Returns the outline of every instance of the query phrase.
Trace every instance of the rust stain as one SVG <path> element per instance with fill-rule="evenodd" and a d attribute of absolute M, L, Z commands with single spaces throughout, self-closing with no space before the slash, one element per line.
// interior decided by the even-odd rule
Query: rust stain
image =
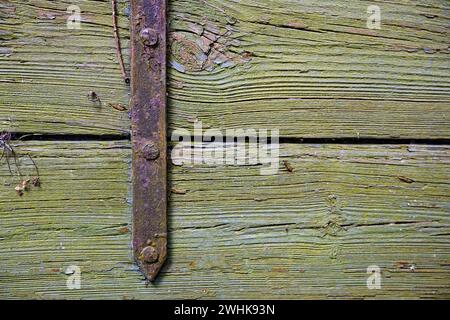
<path fill-rule="evenodd" d="M 119 228 L 119 233 L 121 234 L 125 234 L 130 232 L 130 229 L 127 227 L 123 227 Z"/>
<path fill-rule="evenodd" d="M 416 268 L 416 267 L 415 263 L 413 263 L 406 261 L 398 261 L 395 263 L 395 267 L 398 269 L 404 270 L 408 270 L 414 272 Z"/>
<path fill-rule="evenodd" d="M 401 181 L 409 184 L 414 182 L 416 181 L 412 179 L 404 176 L 397 176 L 397 178 Z"/>
<path fill-rule="evenodd" d="M 118 111 L 121 111 L 122 112 L 127 110 L 127 106 L 126 106 L 123 104 L 109 103 L 111 104 L 108 104 L 110 107 Z"/>
<path fill-rule="evenodd" d="M 172 193 L 177 194 L 181 194 L 183 195 L 187 193 L 188 191 L 188 190 L 175 187 L 172 187 L 171 192 Z"/>
<path fill-rule="evenodd" d="M 289 161 L 285 160 L 284 159 L 283 163 L 286 169 L 289 173 L 291 173 L 295 171 L 294 167 L 291 165 Z"/>
<path fill-rule="evenodd" d="M 272 267 L 272 272 L 279 273 L 285 273 L 289 272 L 289 269 L 285 267 Z"/>

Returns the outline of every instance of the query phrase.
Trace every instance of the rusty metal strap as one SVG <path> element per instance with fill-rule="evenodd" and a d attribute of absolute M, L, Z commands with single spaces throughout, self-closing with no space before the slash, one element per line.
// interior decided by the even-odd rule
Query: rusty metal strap
<path fill-rule="evenodd" d="M 133 156 L 132 164 L 133 190 L 133 250 L 135 259 L 148 280 L 153 281 L 166 260 L 167 252 L 167 174 L 166 152 L 167 148 L 166 133 L 166 0 L 131 0 L 131 9 L 132 53 L 131 57 L 132 121 L 132 134 Z"/>

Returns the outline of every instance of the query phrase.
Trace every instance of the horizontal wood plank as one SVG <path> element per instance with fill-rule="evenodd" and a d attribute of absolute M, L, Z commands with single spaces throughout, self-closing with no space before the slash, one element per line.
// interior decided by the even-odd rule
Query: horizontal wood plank
<path fill-rule="evenodd" d="M 114 42 L 111 1 L 96 1 L 88 0 L 76 3 L 64 1 L 53 1 L 41 0 L 37 1 L 9 0 L 0 4 L 0 120 L 1 128 L 17 132 L 56 134 L 129 135 L 129 120 L 127 112 L 120 112 L 109 105 L 121 104 L 129 107 L 129 89 L 122 79 Z M 118 0 L 119 28 L 123 50 L 123 54 L 127 67 L 129 60 L 129 25 L 127 15 L 128 1 Z M 68 6 L 78 4 L 81 11 L 81 29 L 67 29 L 67 21 L 72 13 L 67 12 Z M 90 96 L 90 92 L 95 92 L 99 100 Z"/>
<path fill-rule="evenodd" d="M 336 1 L 259 0 L 255 1 L 207 0 L 200 1 L 182 0 L 169 2 L 170 39 L 169 76 L 169 129 L 192 128 L 193 121 L 202 120 L 205 126 L 219 128 L 279 128 L 281 136 L 313 138 L 362 138 L 447 139 L 449 135 L 449 114 L 448 3 L 439 0 L 406 2 L 400 0 L 377 3 L 381 10 L 381 30 L 367 29 L 367 8 L 373 1 L 346 1 L 345 6 Z M 111 1 L 82 1 L 82 30 L 67 30 L 67 3 L 42 0 L 30 2 L 10 0 L 0 6 L 0 71 L 0 121 L 2 128 L 20 132 L 79 134 L 128 134 L 130 123 L 126 112 L 119 112 L 108 105 L 119 103 L 127 105 L 129 101 L 129 89 L 121 79 L 115 51 L 111 22 Z M 125 60 L 129 61 L 129 41 L 128 1 L 120 0 L 119 5 L 119 22 Z M 93 90 L 99 95 L 103 105 L 90 102 L 86 95 Z"/>
<path fill-rule="evenodd" d="M 449 138 L 449 106 L 448 13 L 448 1 L 378 1 L 346 1 L 246 0 L 242 1 L 224 0 L 185 1 L 171 2 L 171 85 L 170 89 L 171 109 L 171 127 L 192 128 L 192 121 L 201 120 L 206 126 L 224 128 L 279 128 L 282 136 L 316 138 L 350 137 L 381 138 Z M 377 4 L 381 10 L 381 30 L 367 29 L 368 5 Z"/>
<path fill-rule="evenodd" d="M 13 189 L 19 178 L 11 177 L 4 161 L 0 167 L 0 237 L 0 298 L 113 298 L 117 299 L 212 298 L 450 298 L 449 210 L 450 146 L 398 145 L 285 144 L 280 149 L 280 170 L 276 175 L 264 176 L 260 174 L 261 165 L 231 165 L 214 167 L 198 163 L 171 166 L 170 175 L 172 193 L 170 197 L 170 257 L 157 283 L 146 287 L 142 276 L 133 263 L 130 246 L 131 240 L 130 150 L 128 142 L 46 141 L 15 142 L 20 158 L 19 164 L 24 175 L 35 175 L 30 160 L 24 156 L 29 153 L 38 165 L 42 182 L 41 188 L 33 188 L 20 198 Z M 65 269 L 71 265 L 79 265 L 82 271 L 82 289 L 67 290 Z M 366 286 L 368 265 L 378 265 L 382 271 L 382 290 L 368 290 Z"/>

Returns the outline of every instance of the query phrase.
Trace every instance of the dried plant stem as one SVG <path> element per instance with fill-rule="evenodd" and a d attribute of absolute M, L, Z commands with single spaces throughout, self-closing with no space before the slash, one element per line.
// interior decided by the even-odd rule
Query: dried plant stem
<path fill-rule="evenodd" d="M 36 175 L 39 179 L 40 176 L 38 166 L 37 167 L 36 163 L 32 157 L 28 154 L 27 155 L 33 164 L 34 167 L 36 171 Z"/>
<path fill-rule="evenodd" d="M 113 28 L 115 40 L 116 48 L 116 52 L 119 62 L 121 70 L 122 77 L 124 81 L 128 84 L 130 81 L 129 77 L 127 75 L 124 64 L 123 59 L 121 47 L 120 36 L 119 38 L 117 23 L 117 16 L 116 9 L 117 5 L 116 4 L 116 0 L 111 0 L 112 4 L 112 10 Z"/>

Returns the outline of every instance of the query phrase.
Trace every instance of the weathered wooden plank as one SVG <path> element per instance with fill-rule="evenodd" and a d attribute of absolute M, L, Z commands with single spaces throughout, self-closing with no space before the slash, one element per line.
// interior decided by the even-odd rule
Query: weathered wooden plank
<path fill-rule="evenodd" d="M 406 1 L 377 2 L 381 9 L 381 30 L 366 29 L 368 1 L 324 1 L 264 0 L 252 1 L 210 0 L 198 1 L 170 1 L 171 58 L 169 108 L 170 127 L 191 128 L 193 120 L 202 120 L 206 126 L 225 128 L 250 127 L 257 128 L 280 128 L 282 136 L 298 137 L 441 138 L 449 138 L 448 1 Z M 128 103 L 128 89 L 122 82 L 115 52 L 111 23 L 110 1 L 83 1 L 82 5 L 82 30 L 66 30 L 67 3 L 42 0 L 28 1 L 9 0 L 2 2 L 0 13 L 1 20 L 0 124 L 13 131 L 43 133 L 126 134 L 129 128 L 128 116 L 108 107 L 108 103 Z M 129 35 L 126 0 L 121 0 L 119 7 L 121 34 L 125 58 L 128 62 Z M 89 91 L 96 91 L 103 102 L 102 108 L 87 99 Z"/>
<path fill-rule="evenodd" d="M 15 178 L 11 178 L 4 163 L 0 167 L 1 180 L 11 184 L 0 186 L 0 298 L 118 298 L 323 298 L 327 297 L 364 298 L 450 298 L 449 209 L 449 173 L 450 159 L 449 146 L 403 145 L 282 145 L 280 152 L 280 161 L 289 161 L 291 173 L 283 166 L 278 174 L 271 176 L 260 176 L 261 165 L 211 167 L 199 164 L 172 166 L 170 178 L 174 192 L 170 199 L 170 254 L 169 261 L 156 284 L 146 287 L 142 276 L 134 265 L 130 245 L 130 151 L 128 142 L 85 142 L 26 141 L 16 148 L 21 154 L 30 153 L 39 165 L 42 179 L 42 189 L 34 189 L 18 198 L 14 190 Z M 64 270 L 71 265 L 79 265 L 82 271 L 82 289 L 67 290 Z M 376 264 L 382 269 L 382 290 L 366 289 L 366 267 Z M 22 157 L 23 172 L 33 174 L 29 161 Z"/>
<path fill-rule="evenodd" d="M 210 127 L 231 128 L 243 127 L 264 128 L 279 128 L 282 136 L 299 137 L 449 138 L 449 124 L 448 19 L 449 6 L 447 1 L 377 1 L 381 10 L 381 30 L 367 29 L 368 6 L 375 4 L 371 1 L 346 1 L 246 0 L 242 1 L 224 0 L 185 1 L 172 1 L 171 8 L 172 69 L 171 76 L 171 127 L 191 127 L 191 121 L 198 119 Z"/>
<path fill-rule="evenodd" d="M 111 1 L 96 1 L 88 0 L 76 3 L 70 2 L 41 0 L 37 1 L 9 0 L 0 3 L 0 122 L 2 129 L 13 131 L 39 133 L 104 134 L 116 134 L 127 135 L 129 130 L 129 120 L 126 112 L 118 112 L 108 104 L 123 104 L 128 106 L 129 89 L 122 79 L 116 53 L 113 33 Z M 129 62 L 129 34 L 127 13 L 128 1 L 119 0 L 118 4 L 119 24 L 125 61 Z M 74 4 L 80 5 L 81 13 L 81 29 L 67 29 L 67 21 L 72 13 L 67 13 L 67 8 Z M 101 102 L 93 101 L 88 96 L 92 91 L 97 94 Z"/>

